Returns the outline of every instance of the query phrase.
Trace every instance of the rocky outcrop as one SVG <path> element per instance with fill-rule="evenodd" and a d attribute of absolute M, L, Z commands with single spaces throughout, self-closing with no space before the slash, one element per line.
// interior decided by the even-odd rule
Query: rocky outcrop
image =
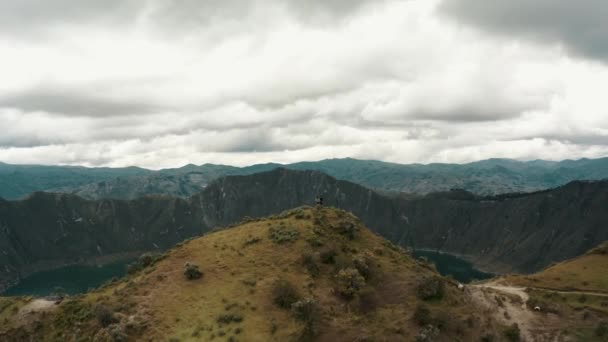
<path fill-rule="evenodd" d="M 396 243 L 417 248 L 437 249 L 466 257 L 484 270 L 499 272 L 515 271 L 532 272 L 552 263 L 579 255 L 608 238 L 608 230 L 605 225 L 608 220 L 608 181 L 575 182 L 553 190 L 527 194 L 481 197 L 462 191 L 452 191 L 413 198 L 390 197 L 346 181 L 341 181 L 316 171 L 277 170 L 246 176 L 233 176 L 222 178 L 208 185 L 202 192 L 187 199 L 162 196 L 147 197 L 130 201 L 114 200 L 88 201 L 73 195 L 37 193 L 27 199 L 19 201 L 0 201 L 0 287 L 49 264 L 74 263 L 105 255 L 134 251 L 165 249 L 182 240 L 209 231 L 214 227 L 230 225 L 248 217 L 266 216 L 304 204 L 313 204 L 315 196 L 322 195 L 326 205 L 338 207 L 355 213 L 372 230 Z"/>

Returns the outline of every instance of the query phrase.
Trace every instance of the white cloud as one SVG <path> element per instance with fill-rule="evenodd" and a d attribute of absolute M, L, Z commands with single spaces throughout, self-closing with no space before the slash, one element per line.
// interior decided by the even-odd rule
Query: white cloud
<path fill-rule="evenodd" d="M 242 165 L 263 162 L 288 162 L 336 157 L 353 157 L 404 162 L 461 162 L 491 157 L 556 159 L 600 156 L 608 154 L 608 106 L 604 105 L 603 90 L 608 82 L 608 66 L 568 55 L 558 46 L 508 39 L 459 25 L 436 12 L 439 1 L 360 1 L 352 8 L 344 1 L 306 3 L 263 1 L 247 7 L 238 1 L 212 2 L 187 1 L 181 8 L 173 2 L 150 1 L 125 3 L 115 12 L 92 6 L 66 13 L 54 10 L 45 14 L 41 7 L 25 24 L 24 32 L 17 32 L 7 25 L 0 25 L 0 76 L 0 160 L 7 162 L 161 167 L 210 162 Z M 15 13 L 25 16 L 32 8 L 25 6 Z M 78 6 L 71 0 L 64 0 L 60 4 Z"/>

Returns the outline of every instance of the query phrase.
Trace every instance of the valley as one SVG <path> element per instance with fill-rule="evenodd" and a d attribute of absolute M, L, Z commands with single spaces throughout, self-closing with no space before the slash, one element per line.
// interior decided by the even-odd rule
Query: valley
<path fill-rule="evenodd" d="M 0 201 L 0 267 L 5 270 L 0 276 L 0 284 L 3 289 L 36 272 L 64 265 L 87 262 L 106 255 L 151 251 L 163 251 L 186 239 L 204 234 L 218 227 L 226 227 L 251 217 L 262 217 L 305 204 L 312 204 L 317 194 L 322 194 L 327 205 L 353 212 L 373 231 L 396 244 L 406 247 L 437 250 L 464 258 L 480 270 L 491 273 L 535 272 L 553 263 L 575 257 L 608 239 L 608 232 L 603 228 L 607 213 L 605 209 L 608 193 L 608 182 L 574 182 L 560 188 L 536 193 L 485 197 L 461 191 L 452 191 L 411 198 L 381 194 L 353 183 L 338 180 L 319 172 L 277 169 L 253 175 L 224 177 L 213 182 L 198 194 L 186 199 L 163 196 L 151 196 L 130 201 L 118 200 L 86 200 L 73 195 L 37 193 L 22 201 Z"/>

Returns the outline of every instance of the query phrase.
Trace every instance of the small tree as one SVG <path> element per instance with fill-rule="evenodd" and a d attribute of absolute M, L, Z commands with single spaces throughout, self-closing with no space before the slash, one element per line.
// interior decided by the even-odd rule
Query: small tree
<path fill-rule="evenodd" d="M 420 326 L 425 326 L 433 322 L 430 310 L 425 306 L 423 305 L 418 305 L 415 311 L 414 312 L 413 318 L 416 323 Z"/>
<path fill-rule="evenodd" d="M 273 283 L 272 289 L 272 293 L 273 301 L 278 307 L 285 308 L 291 308 L 292 304 L 296 302 L 300 299 L 300 295 L 296 288 L 292 284 L 285 280 L 278 280 Z"/>
<path fill-rule="evenodd" d="M 361 275 L 357 269 L 353 268 L 347 268 L 339 271 L 337 275 L 338 288 L 338 292 L 343 296 L 347 298 L 352 298 L 358 294 L 361 289 L 365 286 L 365 278 Z"/>
<path fill-rule="evenodd" d="M 432 277 L 425 279 L 422 283 L 418 285 L 417 294 L 420 299 L 425 300 L 442 299 L 444 294 L 444 283 L 442 279 L 438 277 Z"/>
<path fill-rule="evenodd" d="M 520 330 L 519 326 L 515 323 L 503 331 L 503 335 L 508 339 L 506 340 L 514 342 L 520 341 Z"/>
<path fill-rule="evenodd" d="M 99 305 L 94 308 L 94 313 L 96 318 L 98 322 L 102 327 L 106 327 L 112 324 L 117 322 L 117 321 L 112 312 L 109 308 L 104 305 Z"/>
<path fill-rule="evenodd" d="M 184 274 L 188 280 L 193 280 L 201 278 L 204 274 L 199 270 L 199 266 L 190 262 L 186 262 Z"/>

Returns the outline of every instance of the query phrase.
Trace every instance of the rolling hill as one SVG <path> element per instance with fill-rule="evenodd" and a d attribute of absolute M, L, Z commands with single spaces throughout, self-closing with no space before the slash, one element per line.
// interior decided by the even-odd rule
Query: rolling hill
<path fill-rule="evenodd" d="M 489 317 L 489 310 L 471 305 L 465 292 L 459 290 L 455 282 L 440 277 L 429 264 L 413 259 L 401 249 L 367 230 L 357 218 L 342 210 L 304 207 L 263 219 L 255 219 L 232 228 L 215 232 L 183 243 L 159 256 L 141 257 L 141 270 L 123 279 L 113 281 L 87 294 L 67 298 L 58 305 L 43 299 L 0 298 L 0 339 L 4 341 L 21 341 L 25 338 L 40 341 L 335 341 L 451 341 L 502 340 L 510 330 Z"/>

